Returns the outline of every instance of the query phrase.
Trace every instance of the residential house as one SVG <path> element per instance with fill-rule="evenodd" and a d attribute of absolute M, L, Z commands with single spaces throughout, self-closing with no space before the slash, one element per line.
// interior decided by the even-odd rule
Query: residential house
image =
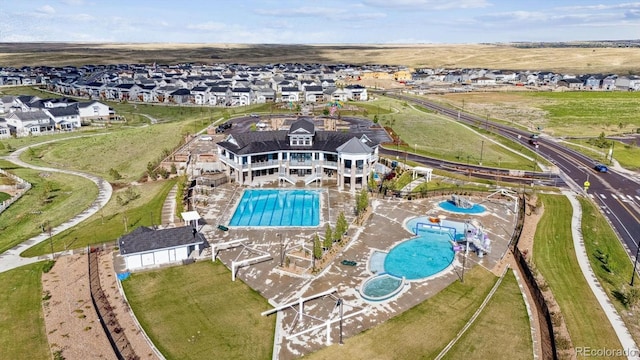
<path fill-rule="evenodd" d="M 324 101 L 324 95 L 322 86 L 313 86 L 309 85 L 304 88 L 303 94 L 304 92 L 304 101 L 314 103 L 320 102 Z"/>
<path fill-rule="evenodd" d="M 168 102 L 170 103 L 177 104 L 189 104 L 194 102 L 194 98 L 190 90 L 185 88 L 181 88 L 174 91 L 169 94 Z"/>
<path fill-rule="evenodd" d="M 356 85 L 348 85 L 344 87 L 345 92 L 346 91 L 348 95 L 347 96 L 349 100 L 358 101 L 367 101 L 368 97 L 367 93 L 367 89 L 364 86 L 355 84 Z"/>
<path fill-rule="evenodd" d="M 111 112 L 110 108 L 106 105 L 97 101 L 90 101 L 88 102 L 81 102 L 77 104 L 81 121 L 87 121 L 96 119 L 101 120 L 107 120 L 110 118 Z"/>
<path fill-rule="evenodd" d="M 53 120 L 54 124 L 56 130 L 60 130 L 69 131 L 81 127 L 81 123 L 79 111 L 77 106 L 69 106 L 67 107 L 57 107 L 45 109 L 44 112 Z"/>
<path fill-rule="evenodd" d="M 0 118 L 0 139 L 10 138 L 11 134 L 9 126 L 4 118 Z"/>
<path fill-rule="evenodd" d="M 35 111 L 16 111 L 9 114 L 5 119 L 10 129 L 11 133 L 16 135 L 18 137 L 22 137 L 30 135 L 40 135 L 44 133 L 50 132 L 55 129 L 53 119 L 52 121 L 48 114 L 41 110 Z"/>
<path fill-rule="evenodd" d="M 281 101 L 284 102 L 297 102 L 300 100 L 299 95 L 300 97 L 299 91 L 297 87 L 283 87 L 281 91 Z"/>
<path fill-rule="evenodd" d="M 562 79 L 557 82 L 557 86 L 560 87 L 566 87 L 573 90 L 579 90 L 583 88 L 584 84 L 582 80 L 575 78 L 565 78 L 567 79 Z"/>
<path fill-rule="evenodd" d="M 130 233 L 122 236 L 118 239 L 118 243 L 120 255 L 124 258 L 127 269 L 131 271 L 140 269 L 184 262 L 195 255 L 197 256 L 208 244 L 202 233 L 198 232 L 193 227 L 189 226 L 161 229 L 154 229 L 142 226 L 137 228 Z"/>

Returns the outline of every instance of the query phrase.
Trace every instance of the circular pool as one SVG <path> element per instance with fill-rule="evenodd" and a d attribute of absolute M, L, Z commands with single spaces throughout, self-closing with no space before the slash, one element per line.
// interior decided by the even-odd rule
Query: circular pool
<path fill-rule="evenodd" d="M 388 299 L 400 292 L 404 283 L 404 279 L 387 274 L 380 274 L 365 281 L 362 286 L 360 293 L 363 298 L 370 301 L 380 301 Z"/>
<path fill-rule="evenodd" d="M 446 211 L 459 213 L 470 214 L 479 214 L 484 212 L 487 210 L 484 206 L 477 204 L 473 204 L 472 208 L 462 208 L 457 206 L 450 201 L 443 201 L 439 203 L 439 207 Z"/>
<path fill-rule="evenodd" d="M 454 253 L 448 233 L 441 233 L 429 230 L 427 231 L 420 231 L 418 237 L 411 240 L 405 241 L 392 248 L 385 258 L 384 267 L 385 271 L 389 274 L 398 277 L 403 277 L 409 280 L 415 280 L 428 277 L 440 272 L 448 267 L 452 262 L 454 258 Z"/>

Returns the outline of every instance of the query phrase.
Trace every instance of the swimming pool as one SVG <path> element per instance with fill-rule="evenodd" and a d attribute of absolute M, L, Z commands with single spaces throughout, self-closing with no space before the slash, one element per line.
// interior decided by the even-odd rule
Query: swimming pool
<path fill-rule="evenodd" d="M 297 190 L 262 189 L 258 190 L 245 190 L 228 225 L 230 226 L 257 226 L 280 227 L 296 226 L 297 227 L 311 227 L 318 226 L 320 221 L 320 192 L 313 190 Z"/>
<path fill-rule="evenodd" d="M 439 203 L 440 208 L 447 211 L 459 213 L 470 214 L 479 214 L 485 212 L 486 208 L 483 206 L 478 204 L 474 204 L 471 208 L 465 208 L 457 207 L 453 202 L 446 200 L 448 201 L 443 201 Z"/>
<path fill-rule="evenodd" d="M 396 277 L 403 277 L 409 280 L 415 280 L 425 278 L 438 273 L 445 269 L 452 263 L 454 256 L 451 240 L 456 237 L 449 229 L 445 229 L 418 227 L 418 223 L 424 223 L 429 220 L 426 218 L 414 218 L 407 222 L 406 226 L 411 231 L 417 233 L 415 238 L 402 242 L 391 249 L 384 260 L 384 271 Z"/>
<path fill-rule="evenodd" d="M 404 284 L 405 284 L 404 279 L 387 274 L 380 274 L 380 275 L 367 279 L 363 284 L 360 293 L 363 298 L 370 301 L 380 301 L 388 299 L 395 296 L 401 291 Z"/>

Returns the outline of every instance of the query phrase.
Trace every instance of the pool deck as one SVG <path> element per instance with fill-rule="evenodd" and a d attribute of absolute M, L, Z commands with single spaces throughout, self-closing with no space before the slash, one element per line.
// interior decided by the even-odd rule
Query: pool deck
<path fill-rule="evenodd" d="M 322 325 L 326 319 L 339 319 L 336 303 L 337 296 L 343 299 L 343 336 L 347 338 L 385 321 L 418 304 L 440 291 L 459 278 L 463 254 L 458 252 L 450 268 L 435 276 L 421 281 L 413 281 L 397 296 L 389 300 L 377 303 L 367 302 L 360 297 L 356 289 L 372 275 L 367 268 L 367 261 L 374 250 L 388 251 L 397 243 L 414 237 L 404 226 L 405 219 L 418 216 L 444 216 L 447 220 L 464 221 L 468 219 L 478 219 L 490 235 L 492 252 L 481 259 L 475 253 L 469 253 L 466 263 L 468 268 L 479 265 L 492 272 L 506 251 L 516 220 L 513 203 L 505 199 L 471 198 L 473 202 L 481 203 L 488 210 L 480 215 L 457 214 L 442 211 L 438 203 L 447 199 L 443 197 L 413 200 L 375 198 L 371 200 L 373 212 L 363 226 L 349 228 L 349 235 L 351 240 L 323 270 L 316 274 L 291 274 L 280 269 L 280 252 L 304 244 L 310 246 L 315 232 L 322 237 L 327 219 L 334 227 L 339 212 L 343 211 L 349 223 L 353 221 L 354 194 L 339 191 L 334 187 L 327 188 L 321 199 L 321 226 L 314 228 L 232 228 L 226 232 L 215 228 L 219 224 L 226 224 L 231 216 L 241 192 L 231 185 L 225 185 L 216 188 L 207 208 L 197 208 L 206 223 L 202 230 L 211 244 L 215 244 L 238 239 L 246 239 L 246 247 L 268 252 L 273 259 L 238 269 L 237 277 L 264 296 L 274 306 L 295 302 L 301 297 L 306 297 L 335 288 L 334 296 L 326 296 L 305 302 L 303 322 L 297 316 L 297 304 L 280 312 L 276 333 L 276 350 L 280 359 L 293 359 L 327 346 L 326 327 Z M 218 259 L 231 268 L 231 261 L 245 259 L 252 251 L 241 246 L 218 252 Z M 338 343 L 339 331 L 337 322 L 331 326 L 331 343 Z M 310 262 L 291 256 L 292 261 L 303 267 L 310 267 Z M 341 260 L 356 260 L 357 266 L 342 265 Z M 309 332 L 287 339 L 287 334 L 294 334 L 303 331 Z"/>

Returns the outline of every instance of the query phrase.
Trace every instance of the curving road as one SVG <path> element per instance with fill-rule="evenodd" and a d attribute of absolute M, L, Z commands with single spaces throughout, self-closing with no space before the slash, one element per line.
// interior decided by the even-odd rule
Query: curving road
<path fill-rule="evenodd" d="M 113 190 L 110 183 L 101 178 L 94 175 L 78 171 L 36 166 L 24 162 L 19 159 L 20 155 L 31 146 L 37 146 L 57 141 L 68 140 L 69 138 L 51 140 L 21 148 L 3 158 L 19 166 L 36 170 L 42 171 L 63 173 L 83 177 L 90 180 L 96 184 L 98 188 L 98 196 L 89 207 L 74 217 L 53 228 L 51 234 L 55 235 L 76 225 L 85 220 L 97 212 L 106 205 L 112 195 Z M 27 240 L 1 254 L 0 255 L 0 273 L 25 265 L 48 259 L 50 255 L 27 258 L 21 257 L 20 254 L 29 248 L 42 242 L 49 239 L 49 233 L 44 233 Z"/>
<path fill-rule="evenodd" d="M 611 224 L 632 258 L 637 256 L 640 249 L 640 174 L 617 167 L 604 174 L 596 172 L 593 168 L 596 161 L 576 151 L 563 146 L 557 139 L 541 136 L 536 150 L 537 155 L 547 159 L 558 167 L 560 176 L 567 185 L 575 191 L 582 192 L 585 181 L 591 183 L 587 193 L 600 207 L 604 214 Z M 455 119 L 463 123 L 477 127 L 483 127 L 487 130 L 528 146 L 530 132 L 514 128 L 437 104 L 432 102 L 392 93 L 386 93 L 387 96 L 414 103 L 426 108 Z"/>

